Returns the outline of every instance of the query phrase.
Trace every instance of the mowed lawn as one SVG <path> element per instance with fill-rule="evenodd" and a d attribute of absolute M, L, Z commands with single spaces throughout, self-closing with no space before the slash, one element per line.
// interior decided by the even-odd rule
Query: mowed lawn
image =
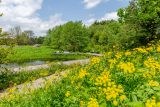
<path fill-rule="evenodd" d="M 55 50 L 50 47 L 43 46 L 39 47 L 29 46 L 17 46 L 13 48 L 13 54 L 9 55 L 8 58 L 7 57 L 9 63 L 20 63 L 33 61 L 37 60 L 46 61 L 54 61 L 52 60 L 61 61 L 68 60 L 83 59 L 89 56 L 87 55 L 74 54 L 70 55 L 69 54 L 67 55 L 58 55 L 52 54 L 57 50 Z"/>

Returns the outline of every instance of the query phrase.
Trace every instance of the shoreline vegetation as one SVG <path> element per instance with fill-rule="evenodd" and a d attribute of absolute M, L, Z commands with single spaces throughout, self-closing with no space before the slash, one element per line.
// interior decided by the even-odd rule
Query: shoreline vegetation
<path fill-rule="evenodd" d="M 39 47 L 29 46 L 18 46 L 13 48 L 13 54 L 9 55 L 6 59 L 8 64 L 9 63 L 17 63 L 22 64 L 26 62 L 30 62 L 38 60 L 39 61 L 63 61 L 72 60 L 83 59 L 91 57 L 93 55 L 87 54 L 74 53 L 72 54 L 55 54 L 56 50 L 52 49 L 51 47 L 43 46 Z"/>

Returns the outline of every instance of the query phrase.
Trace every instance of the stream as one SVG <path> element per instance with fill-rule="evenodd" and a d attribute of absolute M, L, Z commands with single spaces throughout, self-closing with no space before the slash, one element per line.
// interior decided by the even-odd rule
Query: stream
<path fill-rule="evenodd" d="M 46 64 L 46 61 L 33 61 L 31 62 L 25 62 L 21 64 L 15 63 L 4 64 L 0 64 L 1 67 L 10 68 L 8 69 L 13 68 L 21 67 L 30 66 L 34 66 Z"/>

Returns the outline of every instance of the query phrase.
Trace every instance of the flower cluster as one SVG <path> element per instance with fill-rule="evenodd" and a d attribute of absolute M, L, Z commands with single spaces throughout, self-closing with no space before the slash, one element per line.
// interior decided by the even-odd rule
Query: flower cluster
<path fill-rule="evenodd" d="M 87 105 L 87 107 L 99 107 L 99 105 L 96 99 L 92 98 L 90 98 L 90 100 Z"/>
<path fill-rule="evenodd" d="M 78 76 L 80 78 L 86 77 L 84 76 L 88 75 L 87 71 L 83 69 L 81 69 Z"/>
<path fill-rule="evenodd" d="M 110 82 L 109 81 L 108 86 L 107 88 L 103 88 L 103 92 L 106 96 L 107 101 L 112 101 L 112 102 L 116 107 L 118 104 L 118 99 L 120 99 L 122 101 L 126 99 L 126 96 L 124 94 L 123 87 L 120 85 L 117 86 L 114 82 Z"/>
<path fill-rule="evenodd" d="M 157 47 L 157 52 L 160 52 L 160 45 L 158 46 Z"/>
<path fill-rule="evenodd" d="M 150 82 L 149 80 L 149 84 L 148 82 L 149 86 L 154 86 L 152 87 L 159 86 L 159 83 L 156 81 L 151 80 Z"/>
<path fill-rule="evenodd" d="M 148 107 L 160 107 L 160 102 L 156 102 L 156 101 L 155 97 L 152 97 L 152 99 L 148 99 L 146 102 L 145 106 Z"/>
<path fill-rule="evenodd" d="M 135 48 L 134 50 L 139 52 L 142 53 L 148 53 L 145 48 Z"/>
<path fill-rule="evenodd" d="M 67 91 L 65 94 L 66 97 L 69 97 L 71 95 L 70 92 L 71 91 Z"/>
<path fill-rule="evenodd" d="M 120 62 L 118 66 L 120 69 L 124 71 L 124 73 L 134 73 L 135 72 L 135 68 L 133 63 L 129 62 L 123 63 L 125 62 Z"/>
<path fill-rule="evenodd" d="M 130 51 L 126 51 L 128 52 L 125 52 L 125 56 L 130 56 L 132 53 Z"/>
<path fill-rule="evenodd" d="M 99 63 L 100 62 L 100 58 L 98 57 L 93 57 L 92 59 L 91 57 L 90 63 L 94 65 L 95 64 Z"/>
<path fill-rule="evenodd" d="M 160 70 L 160 66 L 159 62 L 154 59 L 153 57 L 149 57 L 148 59 L 144 61 L 144 66 L 145 66 L 150 69 L 154 71 L 158 69 L 159 70 Z"/>
<path fill-rule="evenodd" d="M 112 67 L 113 68 L 116 62 L 116 59 L 110 59 L 107 61 L 111 64 L 109 66 L 111 70 Z"/>
<path fill-rule="evenodd" d="M 121 58 L 122 57 L 121 53 L 116 53 L 115 56 L 117 59 Z"/>
<path fill-rule="evenodd" d="M 111 76 L 110 73 L 106 71 L 105 71 L 103 72 L 102 72 L 100 76 L 97 77 L 95 85 L 100 86 L 107 86 L 107 83 L 112 81 L 111 80 L 111 78 L 110 80 Z"/>

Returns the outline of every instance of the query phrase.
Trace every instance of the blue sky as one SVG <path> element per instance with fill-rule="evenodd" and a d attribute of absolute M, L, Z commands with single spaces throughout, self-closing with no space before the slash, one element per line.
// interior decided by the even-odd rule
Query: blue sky
<path fill-rule="evenodd" d="M 100 20 L 98 21 L 104 20 L 108 20 L 112 19 L 117 20 L 118 18 L 116 11 L 121 7 L 125 7 L 129 4 L 129 0 L 2 0 L 2 2 L 0 5 L 0 12 L 3 12 L 4 14 L 0 21 L 0 26 L 2 26 L 7 32 L 11 28 L 15 26 L 20 26 L 24 30 L 32 30 L 34 31 L 36 35 L 45 35 L 45 34 L 47 30 L 61 24 L 67 23 L 65 22 L 69 21 L 81 21 L 88 26 L 92 24 L 95 20 Z"/>
<path fill-rule="evenodd" d="M 45 20 L 47 20 L 49 15 L 50 17 L 53 14 L 57 13 L 62 14 L 62 18 L 65 20 L 74 20 L 72 21 L 80 20 L 87 20 L 89 18 L 93 17 L 97 19 L 101 18 L 102 17 L 107 13 L 114 12 L 118 10 L 118 9 L 122 7 L 126 7 L 128 4 L 129 3 L 128 0 L 109 0 L 101 3 L 92 8 L 87 9 L 84 4 L 83 1 L 84 0 L 44 0 L 42 5 L 42 9 L 37 12 L 41 15 L 39 16 Z M 93 0 L 89 0 L 91 1 Z"/>

